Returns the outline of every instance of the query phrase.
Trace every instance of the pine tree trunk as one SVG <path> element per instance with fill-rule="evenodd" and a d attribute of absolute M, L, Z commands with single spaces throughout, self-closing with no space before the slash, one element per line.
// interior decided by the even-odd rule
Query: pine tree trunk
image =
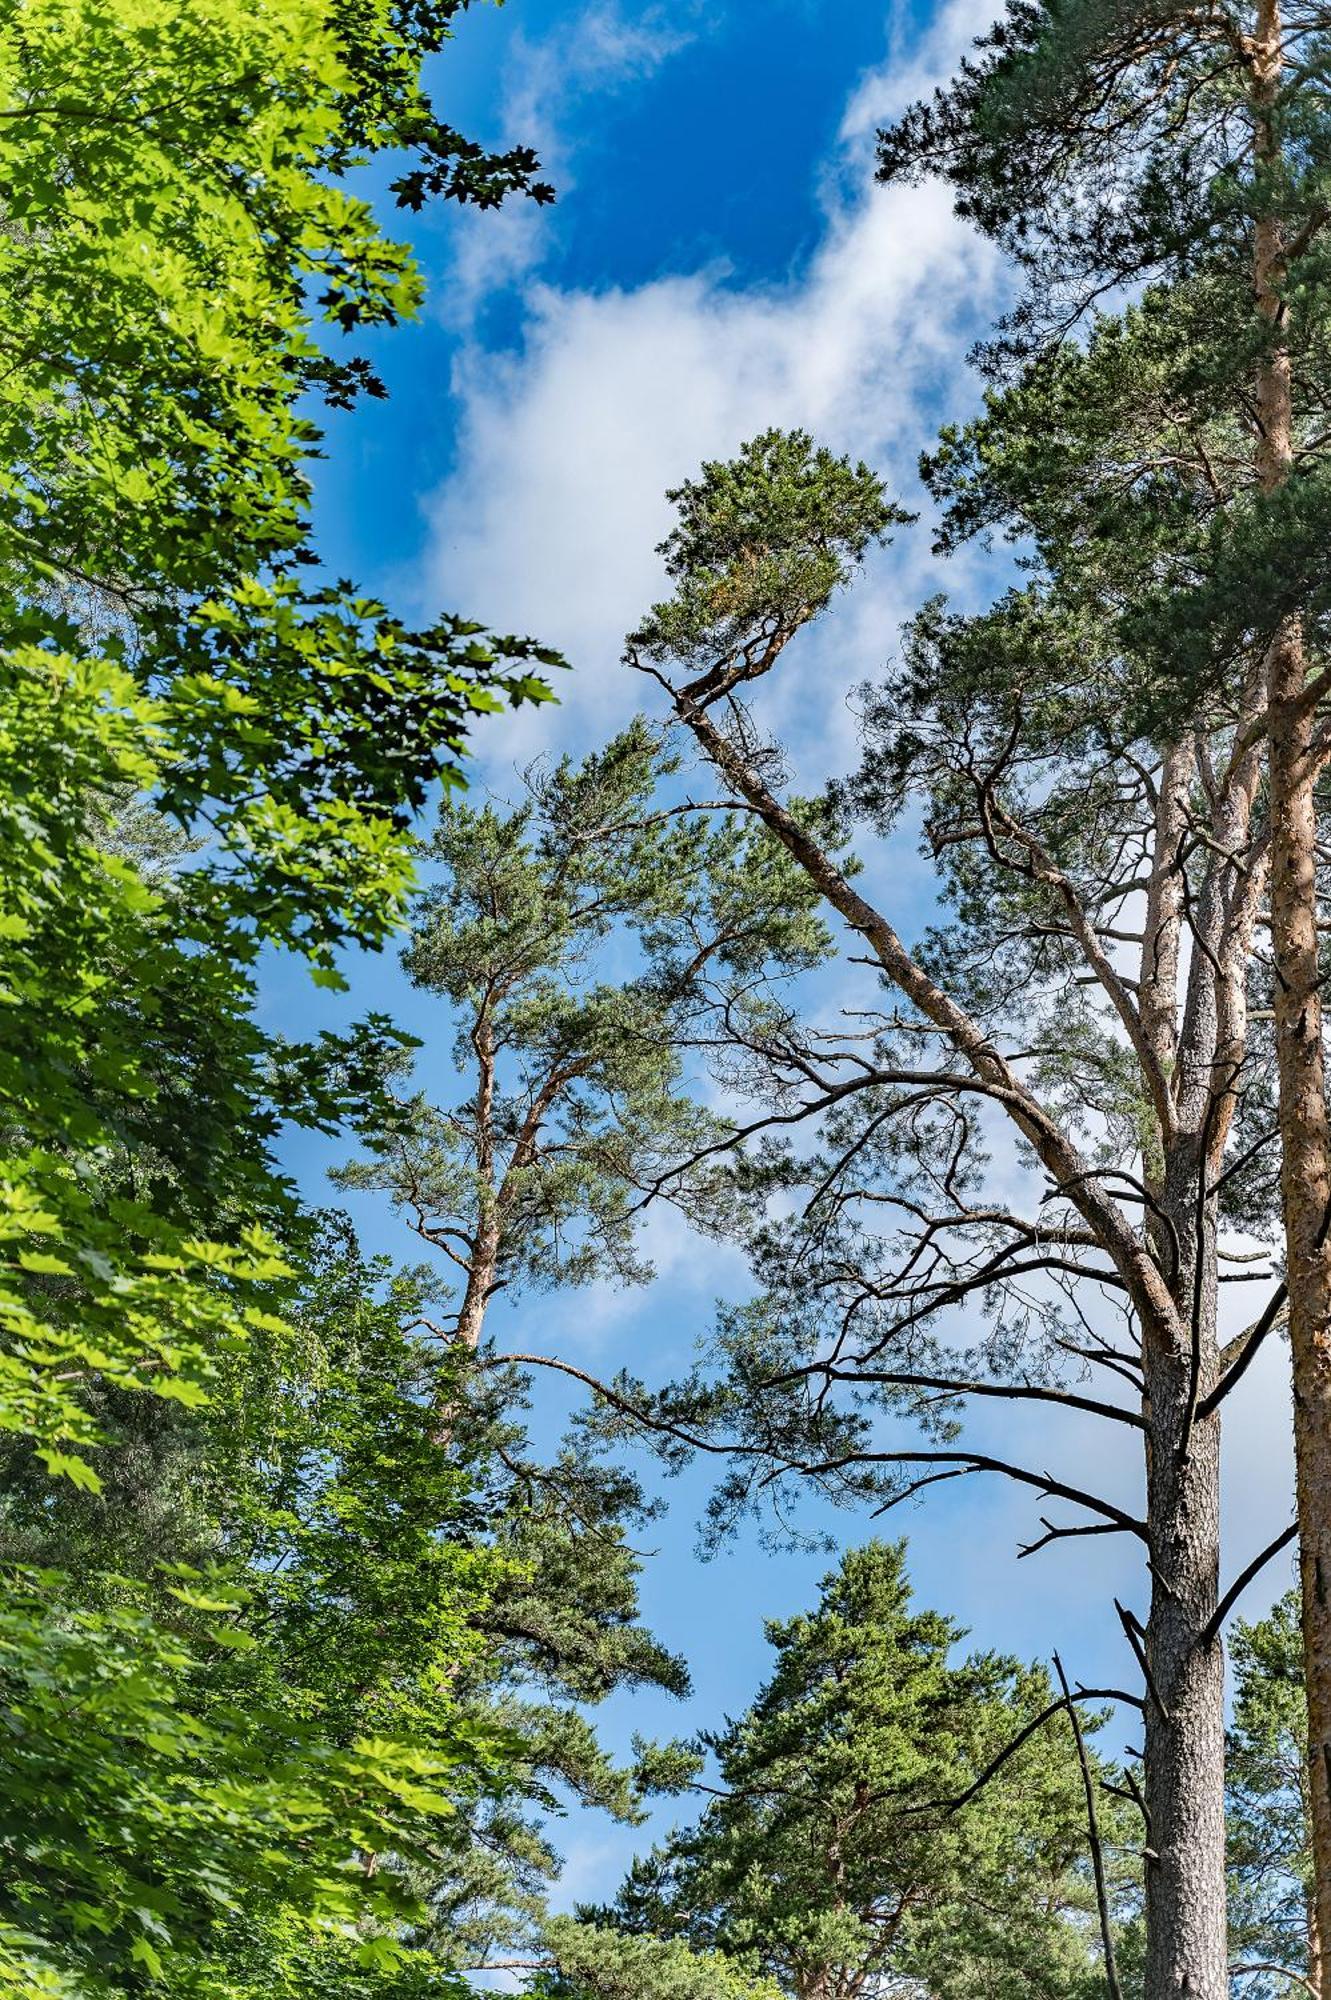
<path fill-rule="evenodd" d="M 1302 1582 L 1304 1659 L 1308 1705 L 1310 1826 L 1319 1932 L 1331 1936 L 1331 1258 L 1327 1222 L 1331 1212 L 1331 1123 L 1328 1119 L 1317 959 L 1315 869 L 1315 814 L 1308 754 L 1311 717 L 1298 700 L 1305 679 L 1301 647 L 1287 637 L 1274 646 L 1270 677 L 1272 832 L 1271 900 L 1273 948 L 1277 972 L 1275 1011 L 1293 1386 L 1297 1508 Z M 1318 1991 L 1331 2000 L 1331 1968 L 1323 1967 Z"/>
<path fill-rule="evenodd" d="M 1247 1038 L 1245 977 L 1262 877 L 1259 861 L 1209 868 L 1192 914 L 1194 945 L 1180 996 L 1182 889 L 1178 860 L 1187 828 L 1194 763 L 1191 751 L 1178 745 L 1165 756 L 1158 799 L 1155 850 L 1140 973 L 1141 1014 L 1158 1060 L 1171 1078 L 1178 1130 L 1143 1162 L 1155 1207 L 1149 1229 L 1163 1270 L 1170 1273 L 1175 1312 L 1169 1321 L 1144 1322 L 1142 1357 L 1147 1425 L 1147 1514 L 1151 1545 L 1152 1595 L 1146 1635 L 1145 1787 L 1149 1811 L 1146 1883 L 1148 2000 L 1175 2000 L 1183 1994 L 1222 2000 L 1229 1991 L 1224 1806 L 1223 1650 L 1208 1630 L 1217 1608 L 1220 1554 L 1220 1441 L 1218 1416 L 1199 1413 L 1219 1370 L 1217 1331 L 1217 1210 L 1201 1189 L 1215 1184 L 1233 1116 Z M 1212 834 L 1219 855 L 1247 855 L 1262 759 L 1256 736 L 1214 806 Z M 1264 693 L 1253 676 L 1238 727 L 1260 715 Z"/>
<path fill-rule="evenodd" d="M 1197 1139 L 1182 1141 L 1172 1161 L 1166 1200 L 1183 1254 L 1175 1288 L 1188 1342 L 1149 1331 L 1143 1345 L 1147 1434 L 1147 1518 L 1150 1532 L 1152 1591 L 1146 1634 L 1145 1793 L 1150 1820 L 1147 1832 L 1145 2000 L 1226 2000 L 1229 1991 L 1225 1854 L 1223 1649 L 1219 1639 L 1205 1636 L 1218 1602 L 1220 1546 L 1220 1432 L 1218 1415 L 1197 1420 L 1194 1407 L 1214 1381 L 1216 1366 L 1215 1216 L 1211 1215 L 1197 1244 L 1197 1185 L 1201 1148 Z M 1201 1283 L 1193 1281 L 1197 1257 L 1201 1258 Z"/>
<path fill-rule="evenodd" d="M 1303 1633 L 1309 1719 L 1309 1797 L 1317 1921 L 1321 1937 L 1331 1935 L 1331 1241 L 1331 1120 L 1328 1116 L 1317 942 L 1315 766 L 1312 759 L 1313 711 L 1307 699 L 1307 676 L 1301 619 L 1294 615 L 1282 623 L 1267 652 L 1269 775 L 1271 805 L 1270 886 L 1275 988 L 1275 1030 L 1293 1385 L 1297 1507 L 1303 1592 Z M 1270 345 L 1258 372 L 1256 469 L 1263 493 L 1274 493 L 1292 476 L 1294 443 L 1291 366 L 1286 327 L 1284 234 L 1278 217 L 1264 217 L 1255 231 L 1254 280 L 1258 306 L 1270 330 Z M 1280 142 L 1274 114 L 1285 62 L 1279 0 L 1262 0 L 1254 39 L 1256 151 L 1263 166 L 1277 162 Z M 1318 1985 L 1323 2000 L 1331 2000 L 1331 1967 L 1323 1967 Z"/>
<path fill-rule="evenodd" d="M 483 1220 L 477 1235 L 457 1324 L 457 1340 L 471 1354 L 478 1350 L 483 1333 L 486 1308 L 496 1280 L 500 1242 L 500 1233 L 497 1225 L 488 1219 Z"/>
<path fill-rule="evenodd" d="M 1219 1438 L 1215 1419 L 1199 1428 L 1186 1466 L 1177 1461 L 1178 1420 L 1188 1392 L 1188 1372 L 1176 1357 L 1149 1368 L 1148 1387 L 1153 1416 L 1148 1477 L 1155 1571 L 1145 1645 L 1164 1714 L 1148 1692 L 1145 1720 L 1145 1794 L 1150 1817 L 1146 1879 L 1146 2000 L 1224 2000 L 1228 1993 L 1224 1821 L 1223 1653 L 1219 1642 L 1199 1643 L 1217 1599 L 1219 1532 Z"/>
<path fill-rule="evenodd" d="M 1305 1901 L 1306 1971 L 1309 1988 L 1316 1993 L 1322 1993 L 1324 1975 L 1322 1962 L 1321 1935 L 1316 1905 L 1315 1885 L 1310 1884 L 1306 1892 Z"/>

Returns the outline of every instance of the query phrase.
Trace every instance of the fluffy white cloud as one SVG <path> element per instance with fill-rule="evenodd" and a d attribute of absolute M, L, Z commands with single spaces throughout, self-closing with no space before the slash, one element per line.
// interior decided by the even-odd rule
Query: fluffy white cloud
<path fill-rule="evenodd" d="M 661 578 L 654 549 L 670 523 L 664 490 L 764 427 L 798 425 L 881 468 L 896 490 L 912 491 L 916 456 L 931 435 L 938 410 L 972 401 L 975 386 L 964 379 L 964 353 L 999 298 L 1003 278 L 993 251 L 955 218 L 942 188 L 878 189 L 872 182 L 872 124 L 903 99 L 901 77 L 888 66 L 856 86 L 839 150 L 822 177 L 824 236 L 804 270 L 783 284 L 740 290 L 721 266 L 665 277 L 632 290 L 562 290 L 531 275 L 524 280 L 525 333 L 520 351 L 500 357 L 476 347 L 463 351 L 452 386 L 461 418 L 454 471 L 429 503 L 430 541 L 420 586 L 429 602 L 464 602 L 506 629 L 530 630 L 563 649 L 575 667 L 555 730 L 567 742 L 607 728 L 642 701 L 644 690 L 617 669 L 622 637 L 653 598 Z M 841 688 L 882 662 L 902 616 L 937 579 L 922 528 L 878 562 L 810 652 L 800 680 L 818 684 L 821 721 L 840 712 L 825 700 L 829 672 Z M 905 75 L 906 94 L 945 69 L 977 19 L 971 0 L 948 11 Z M 661 59 L 650 25 L 629 32 L 622 24 L 591 44 L 629 63 Z M 548 713 L 516 735 L 516 751 L 552 738 Z M 489 277 L 509 282 L 516 267 L 500 246 Z M 598 58 L 563 55 L 577 75 L 594 78 Z M 505 751 L 515 755 L 515 731 L 506 728 Z"/>

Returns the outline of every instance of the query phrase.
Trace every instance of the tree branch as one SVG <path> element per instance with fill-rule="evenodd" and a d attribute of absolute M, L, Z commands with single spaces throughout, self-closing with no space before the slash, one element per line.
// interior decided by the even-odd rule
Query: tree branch
<path fill-rule="evenodd" d="M 1250 1562 L 1236 1578 L 1220 1601 L 1199 1637 L 1198 1646 L 1209 1647 L 1218 1638 L 1226 1618 L 1241 1594 L 1264 1566 L 1294 1540 L 1298 1532 L 1298 1523 L 1293 1522 Z"/>
<path fill-rule="evenodd" d="M 993 1472 L 1032 1487 L 1048 1497 L 1059 1497 L 1106 1518 L 1124 1531 L 1133 1533 L 1149 1546 L 1148 1526 L 1110 1503 L 1054 1479 L 1047 1473 L 1040 1474 L 985 1455 L 968 1453 L 901 1450 L 892 1452 L 855 1452 L 819 1465 L 790 1461 L 783 1469 L 815 1477 L 857 1464 L 930 1464 L 955 1467 L 964 1472 Z"/>
<path fill-rule="evenodd" d="M 1225 1349 L 1221 1362 L 1229 1362 L 1211 1390 L 1198 1406 L 1198 1416 L 1208 1417 L 1230 1392 L 1251 1364 L 1266 1337 L 1286 1311 L 1287 1284 L 1281 1281 L 1260 1317 Z"/>
<path fill-rule="evenodd" d="M 1144 1431 L 1148 1427 L 1140 1413 L 1071 1392 L 1033 1385 L 990 1383 L 901 1372 L 839 1368 L 829 1363 L 816 1363 L 772 1379 L 774 1386 L 810 1374 L 819 1374 L 830 1380 L 873 1383 L 882 1386 L 916 1387 L 961 1395 L 1048 1402 L 1120 1422 Z"/>
<path fill-rule="evenodd" d="M 1053 1662 L 1064 1699 L 1064 1704 L 1074 1738 L 1083 1783 L 1098 1909 L 1105 1960 L 1106 1981 L 1111 2000 L 1123 2000 L 1115 1962 L 1111 1920 L 1091 1768 L 1079 1719 L 1060 1656 L 1055 1651 Z"/>

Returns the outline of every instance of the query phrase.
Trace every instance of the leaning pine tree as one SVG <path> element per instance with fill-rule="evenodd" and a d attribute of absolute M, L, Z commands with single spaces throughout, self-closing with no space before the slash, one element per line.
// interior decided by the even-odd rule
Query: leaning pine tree
<path fill-rule="evenodd" d="M 1126 286 L 1148 288 L 1129 340 L 1167 367 L 1152 399 L 1130 367 L 1103 406 L 1087 515 L 1138 564 L 1138 587 L 1121 608 L 1152 661 L 1154 712 L 1178 714 L 1247 665 L 1257 699 L 1248 727 L 1266 747 L 1270 794 L 1266 833 L 1289 1326 L 1293 1368 L 1313 1835 L 1319 1927 L 1331 1933 L 1331 1137 L 1324 1058 L 1317 789 L 1331 752 L 1327 713 L 1328 343 L 1328 11 L 1315 4 L 1230 0 L 1189 8 L 1103 7 L 1090 0 L 1043 5 L 1017 0 L 950 86 L 882 137 L 883 176 L 943 173 L 956 190 L 959 207 L 1019 260 L 1031 286 L 994 360 L 1023 367 L 1028 392 L 1067 365 L 1064 336 L 1092 305 Z"/>
<path fill-rule="evenodd" d="M 800 437 L 769 434 L 676 492 L 680 521 L 663 549 L 675 589 L 629 641 L 629 660 L 656 679 L 731 793 L 774 835 L 846 926 L 846 979 L 867 962 L 878 988 L 841 1032 L 788 1011 L 748 1026 L 754 1172 L 795 1214 L 754 1244 L 762 1296 L 722 1324 L 723 1371 L 685 1385 L 670 1402 L 675 1421 L 712 1425 L 743 1450 L 718 1506 L 741 1506 L 785 1476 L 884 1502 L 959 1474 L 997 1474 L 1059 1505 L 1032 1547 L 1074 1536 L 1123 1535 L 1142 1547 L 1150 1585 L 1147 1616 L 1115 1606 L 1139 1669 L 1143 1744 L 1147 2000 L 1226 1993 L 1222 1626 L 1238 1586 L 1220 1590 L 1220 1410 L 1252 1358 L 1268 1317 L 1222 1346 L 1217 1304 L 1234 1236 L 1262 1213 L 1268 1049 L 1249 1022 L 1249 981 L 1263 889 L 1258 821 L 1261 692 L 1246 686 L 1201 709 L 1182 741 L 1135 730 L 1125 716 L 1140 666 L 1093 606 L 1062 606 L 1042 577 L 972 621 L 930 606 L 913 627 L 900 671 L 864 697 L 863 768 L 832 802 L 889 827 L 904 803 L 920 807 L 951 920 L 912 949 L 893 922 L 889 901 L 858 885 L 821 835 L 828 809 L 782 798 L 741 692 L 769 672 L 884 526 L 878 483 Z M 965 1450 L 952 1422 L 972 1398 L 984 1410 L 1025 1404 L 1140 1441 L 1144 1500 L 1138 1513 L 1007 1448 Z M 916 1415 L 932 1433 L 917 1446 L 883 1433 L 884 1413 Z M 988 1155 L 1005 1120 L 1012 1151 L 997 1175 Z M 804 1122 L 805 1151 L 776 1142 Z"/>

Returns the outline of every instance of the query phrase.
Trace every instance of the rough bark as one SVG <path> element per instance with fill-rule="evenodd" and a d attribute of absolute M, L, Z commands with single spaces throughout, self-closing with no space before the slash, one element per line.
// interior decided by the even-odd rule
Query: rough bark
<path fill-rule="evenodd" d="M 1331 1240 L 1331 1118 L 1328 1114 L 1317 937 L 1316 832 L 1314 726 L 1301 619 L 1285 618 L 1269 646 L 1266 663 L 1271 837 L 1270 886 L 1283 1212 L 1286 1240 L 1305 1664 L 1308 1700 L 1310 1817 L 1319 1933 L 1331 1936 Z M 1278 217 L 1261 218 L 1255 231 L 1254 282 L 1258 306 L 1270 332 L 1268 346 L 1258 371 L 1256 468 L 1261 489 L 1269 495 L 1289 480 L 1294 462 L 1294 416 L 1285 302 L 1286 244 Z M 1270 164 L 1280 151 L 1275 109 L 1285 60 L 1280 0 L 1261 0 L 1253 46 L 1253 86 L 1257 157 Z M 1322 2000 L 1331 2000 L 1331 1966 L 1318 1974 Z"/>
<path fill-rule="evenodd" d="M 1194 1349 L 1153 1330 L 1142 1343 L 1145 1387 L 1147 1515 L 1151 1537 L 1152 1586 L 1145 1644 L 1150 1671 L 1145 1718 L 1145 1795 L 1150 1821 L 1147 1834 L 1145 1991 L 1149 2000 L 1222 2000 L 1228 1994 L 1224 1814 L 1223 1650 L 1218 1638 L 1205 1637 L 1218 1602 L 1220 1535 L 1220 1441 L 1218 1416 L 1193 1421 L 1196 1394 L 1211 1387 L 1216 1363 L 1214 1231 L 1204 1228 L 1202 1284 L 1193 1288 L 1197 1182 L 1195 1170 L 1172 1173 L 1167 1206 L 1185 1249 L 1178 1290 L 1181 1301 L 1192 1294 L 1201 1309 L 1195 1348 L 1202 1365 L 1194 1387 Z"/>
<path fill-rule="evenodd" d="M 1315 916 L 1315 830 L 1309 748 L 1310 716 L 1299 700 L 1304 678 L 1301 649 L 1287 637 L 1272 649 L 1270 692 L 1272 823 L 1272 937 L 1277 976 L 1275 1006 L 1282 1156 L 1281 1184 L 1286 1236 L 1305 1670 L 1309 1727 L 1309 1794 L 1318 1922 L 1321 1935 L 1331 1935 L 1331 1251 L 1326 1223 L 1331 1212 L 1331 1123 L 1328 1119 Z M 1331 2000 L 1331 1967 L 1321 1974 L 1322 2000 Z"/>
<path fill-rule="evenodd" d="M 1305 1897 L 1305 1927 L 1307 1978 L 1310 1991 L 1316 1994 L 1321 1994 L 1324 1975 L 1321 1945 L 1321 1935 L 1317 1913 L 1315 1884 L 1311 1884 Z"/>
<path fill-rule="evenodd" d="M 1224 1809 L 1223 1651 L 1219 1640 L 1206 1637 L 1218 1601 L 1220 1542 L 1220 1441 L 1218 1416 L 1198 1419 L 1198 1404 L 1213 1385 L 1218 1367 L 1216 1205 L 1210 1196 L 1234 1111 L 1234 1082 L 1245 1044 L 1244 971 L 1253 904 L 1252 877 L 1214 857 L 1199 897 L 1185 991 L 1179 996 L 1182 876 L 1180 862 L 1195 758 L 1177 745 L 1163 759 L 1139 981 L 1143 1019 L 1171 1076 L 1176 1111 L 1173 1137 L 1157 1134 L 1157 1165 L 1147 1162 L 1147 1180 L 1161 1213 L 1153 1233 L 1177 1308 L 1172 1322 L 1144 1322 L 1141 1353 L 1146 1422 L 1146 1514 L 1151 1540 L 1151 1595 L 1144 1642 L 1148 1666 L 1144 1769 L 1147 1811 L 1145 1991 L 1149 2000 L 1222 1999 L 1228 1992 Z M 1243 854 L 1248 845 L 1260 754 L 1254 749 L 1230 769 L 1213 813 L 1217 853 Z"/>
<path fill-rule="evenodd" d="M 482 1335 L 486 1306 L 494 1288 L 500 1245 L 500 1227 L 494 1183 L 495 1169 L 494 1111 L 496 1088 L 496 1054 L 493 1029 L 487 1009 L 482 1008 L 470 1037 L 477 1059 L 477 1092 L 474 1118 L 476 1140 L 475 1161 L 478 1189 L 478 1212 L 467 1272 L 467 1279 L 457 1324 L 458 1343 L 474 1354 L 478 1349 Z"/>

